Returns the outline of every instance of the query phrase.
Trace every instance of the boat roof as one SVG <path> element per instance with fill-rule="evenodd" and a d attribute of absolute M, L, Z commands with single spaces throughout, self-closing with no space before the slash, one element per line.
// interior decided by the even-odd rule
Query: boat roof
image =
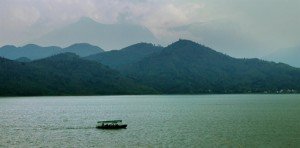
<path fill-rule="evenodd" d="M 103 121 L 99 121 L 96 123 L 118 123 L 123 121 L 121 120 L 107 120 Z"/>

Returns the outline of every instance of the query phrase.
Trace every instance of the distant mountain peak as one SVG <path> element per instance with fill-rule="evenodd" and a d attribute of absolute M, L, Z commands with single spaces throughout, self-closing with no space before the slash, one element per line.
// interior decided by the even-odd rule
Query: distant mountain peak
<path fill-rule="evenodd" d="M 16 46 L 12 45 L 5 45 L 0 48 L 18 48 Z"/>
<path fill-rule="evenodd" d="M 20 47 L 10 46 L 4 46 L 0 48 L 0 56 L 13 60 L 23 57 L 26 57 L 32 60 L 34 60 L 49 57 L 49 56 L 61 53 L 68 52 L 74 53 L 82 57 L 88 56 L 94 54 L 102 52 L 104 52 L 104 50 L 97 46 L 92 45 L 87 43 L 77 43 L 64 48 L 63 48 L 56 46 L 41 46 L 33 44 L 28 44 L 24 46 Z"/>
<path fill-rule="evenodd" d="M 69 46 L 70 47 L 79 47 L 90 46 L 97 47 L 88 43 L 76 43 Z M 67 46 L 67 48 L 68 48 L 68 47 Z"/>
<path fill-rule="evenodd" d="M 90 25 L 95 26 L 96 25 L 97 26 L 102 25 L 102 24 L 96 21 L 91 18 L 87 17 L 82 17 L 74 24 L 81 25 Z"/>
<path fill-rule="evenodd" d="M 144 26 L 136 24 L 107 24 L 99 22 L 87 17 L 83 17 L 77 21 L 61 28 L 52 31 L 30 42 L 45 46 L 56 45 L 54 46 L 66 47 L 74 43 L 83 42 L 92 44 L 100 47 L 104 49 L 120 49 L 126 46 L 142 41 L 156 43 L 157 40 L 152 32 Z"/>
<path fill-rule="evenodd" d="M 22 47 L 24 48 L 40 48 L 41 46 L 34 44 L 28 44 L 24 46 Z"/>
<path fill-rule="evenodd" d="M 184 39 L 179 39 L 179 40 L 168 46 L 177 45 L 184 46 L 189 45 L 200 46 L 204 46 L 200 44 L 190 40 Z"/>
<path fill-rule="evenodd" d="M 139 61 L 145 57 L 146 57 L 152 54 L 160 52 L 163 48 L 164 47 L 158 46 L 154 46 L 156 45 L 149 43 L 141 42 L 136 44 L 120 49 L 122 50 L 114 50 L 101 53 L 93 55 L 86 57 L 86 59 L 99 62 L 112 68 L 116 68 L 115 69 L 122 67 L 122 65 L 125 65 L 134 63 Z"/>
<path fill-rule="evenodd" d="M 141 43 L 137 43 L 132 46 L 144 46 L 142 45 L 154 46 L 154 44 L 145 42 L 139 42 Z"/>
<path fill-rule="evenodd" d="M 137 43 L 124 48 L 125 49 L 139 48 L 151 47 L 155 47 L 155 45 L 151 43 L 141 42 L 139 43 Z"/>
<path fill-rule="evenodd" d="M 88 56 L 90 55 L 100 53 L 105 51 L 101 48 L 97 46 L 92 45 L 88 43 L 75 43 L 77 44 L 73 44 L 69 46 L 64 49 L 65 52 L 70 52 L 75 53 L 83 57 Z"/>
<path fill-rule="evenodd" d="M 163 51 L 163 53 L 177 53 L 179 54 L 184 52 L 186 53 L 195 54 L 199 54 L 206 53 L 214 51 L 215 53 L 215 51 L 210 48 L 200 44 L 192 41 L 190 40 L 183 39 L 179 39 L 179 40 L 173 43 L 166 47 Z M 202 53 L 199 53 L 200 52 Z"/>

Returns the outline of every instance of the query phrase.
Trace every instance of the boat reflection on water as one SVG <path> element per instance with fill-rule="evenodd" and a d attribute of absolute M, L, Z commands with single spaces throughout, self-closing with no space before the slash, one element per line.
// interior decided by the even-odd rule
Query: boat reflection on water
<path fill-rule="evenodd" d="M 105 121 L 98 121 L 97 124 L 96 128 L 101 129 L 125 129 L 127 126 L 127 124 L 123 124 L 122 121 L 123 120 L 107 120 Z"/>

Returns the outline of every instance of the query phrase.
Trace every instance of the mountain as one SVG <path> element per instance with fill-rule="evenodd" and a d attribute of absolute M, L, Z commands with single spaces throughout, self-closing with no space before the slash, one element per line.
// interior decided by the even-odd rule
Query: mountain
<path fill-rule="evenodd" d="M 9 45 L 1 47 L 0 50 L 0 56 L 10 59 L 16 59 L 21 57 L 25 57 L 31 59 L 31 60 L 43 58 L 59 53 L 61 49 L 60 47 L 53 46 L 47 47 L 43 47 L 33 44 L 29 44 L 22 47 L 17 47 Z"/>
<path fill-rule="evenodd" d="M 156 39 L 152 33 L 146 28 L 138 25 L 128 24 L 102 24 L 95 21 L 87 17 L 83 17 L 78 21 L 74 23 L 58 29 L 51 32 L 31 42 L 46 46 L 55 45 L 65 47 L 71 44 L 83 42 L 89 43 L 95 45 L 100 46 L 105 49 L 119 49 L 127 46 L 136 43 L 144 41 L 149 42 L 156 42 Z"/>
<path fill-rule="evenodd" d="M 70 46 L 63 49 L 63 52 L 69 52 L 74 53 L 81 56 L 82 57 L 83 57 L 99 53 L 103 52 L 105 51 L 97 46 L 95 46 L 85 43 L 77 43 L 75 44 L 74 44 Z"/>
<path fill-rule="evenodd" d="M 300 59 L 299 61 L 300 55 L 300 46 L 299 46 L 297 47 L 296 47 L 284 49 L 279 50 L 271 54 L 264 57 L 262 58 L 264 59 L 273 61 L 278 62 L 286 63 L 292 66 L 300 68 Z"/>
<path fill-rule="evenodd" d="M 19 95 L 88 95 L 131 94 L 152 94 L 156 93 L 167 94 L 192 94 L 215 93 L 285 93 L 300 92 L 300 69 L 292 67 L 286 64 L 265 61 L 258 59 L 242 59 L 234 58 L 216 51 L 210 48 L 188 40 L 180 40 L 166 47 L 161 47 L 146 43 L 141 43 L 130 46 L 120 50 L 105 52 L 85 57 L 81 57 L 73 53 L 65 53 L 59 54 L 46 58 L 29 62 L 21 62 L 0 58 L 0 96 Z M 18 49 L 18 47 L 10 46 L 5 46 L 5 48 Z M 77 48 L 70 47 L 69 50 L 75 52 Z M 34 49 L 35 45 L 27 45 Z M 74 45 L 75 47 L 82 46 L 80 45 Z"/>
<path fill-rule="evenodd" d="M 213 50 L 209 48 L 194 42 L 186 40 L 180 40 L 163 49 L 161 52 L 153 54 L 135 63 L 120 68 L 123 73 L 143 84 L 151 87 L 163 93 L 171 94 L 216 93 L 247 93 L 276 92 L 280 90 L 288 91 L 293 90 L 300 90 L 300 69 L 294 68 L 285 64 L 278 64 L 257 59 L 236 59 Z"/>
<path fill-rule="evenodd" d="M 82 57 L 98 53 L 105 51 L 104 50 L 96 46 L 91 45 L 86 43 L 77 43 L 65 48 L 64 49 L 56 46 L 43 47 L 33 44 L 29 44 L 22 47 L 17 47 L 9 45 L 1 47 L 0 50 L 0 56 L 4 57 L 5 58 L 14 60 L 22 57 L 29 58 L 27 59 L 33 60 L 45 58 L 54 55 L 61 53 L 70 52 L 75 53 L 80 56 Z"/>
<path fill-rule="evenodd" d="M 112 68 L 117 69 L 120 67 L 122 67 L 125 65 L 137 62 L 145 57 L 154 53 L 159 52 L 163 49 L 163 47 L 152 45 L 154 44 L 146 43 L 139 43 L 127 47 L 120 50 L 115 50 L 104 52 L 86 57 L 84 58 L 86 59 L 99 62 Z"/>
<path fill-rule="evenodd" d="M 84 60 L 72 53 L 65 53 L 27 63 L 23 63 L 1 58 L 0 59 L 0 96 L 25 96 L 48 95 L 90 95 L 127 94 L 154 93 L 154 89 L 137 84 L 130 79 L 123 76 L 116 71 L 112 70 L 107 67 L 95 62 Z"/>

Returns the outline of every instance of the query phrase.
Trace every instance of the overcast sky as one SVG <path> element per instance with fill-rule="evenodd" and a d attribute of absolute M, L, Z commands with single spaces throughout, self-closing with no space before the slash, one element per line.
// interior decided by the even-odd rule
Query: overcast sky
<path fill-rule="evenodd" d="M 278 49 L 299 46 L 300 42 L 300 0 L 0 0 L 0 46 L 8 44 L 20 45 L 24 44 L 28 40 L 35 38 L 53 30 L 74 22 L 84 16 L 90 17 L 100 23 L 110 24 L 117 23 L 133 23 L 147 27 L 160 41 L 160 44 L 166 45 L 180 38 L 190 39 L 214 48 L 218 50 L 235 56 L 246 57 L 263 55 Z"/>

